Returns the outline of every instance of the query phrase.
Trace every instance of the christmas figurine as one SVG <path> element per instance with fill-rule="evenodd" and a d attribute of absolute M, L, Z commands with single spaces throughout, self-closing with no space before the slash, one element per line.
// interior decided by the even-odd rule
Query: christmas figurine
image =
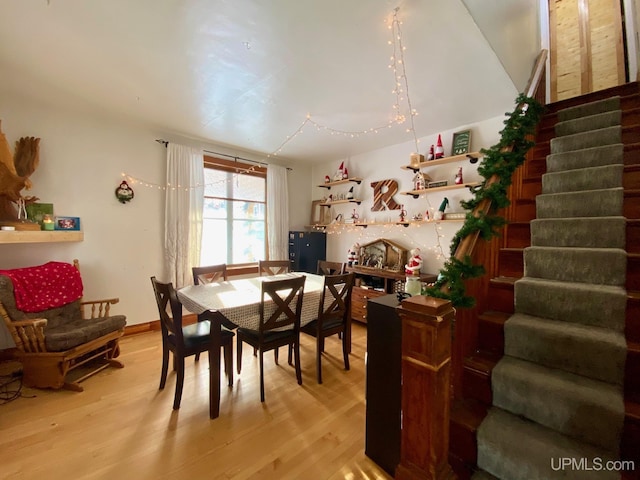
<path fill-rule="evenodd" d="M 357 213 L 355 209 L 353 209 L 351 216 L 351 218 L 354 222 L 358 220 L 359 218 L 359 214 Z"/>
<path fill-rule="evenodd" d="M 330 177 L 327 175 L 325 175 L 324 182 L 326 183 L 330 183 L 331 181 Z"/>
<path fill-rule="evenodd" d="M 343 180 L 344 166 L 344 162 L 341 162 L 341 163 L 338 169 L 334 175 L 334 181 L 339 181 Z"/>
<path fill-rule="evenodd" d="M 448 205 L 449 205 L 449 201 L 447 197 L 445 197 L 441 203 L 439 207 L 437 212 L 435 214 L 435 220 L 442 220 L 444 217 L 444 212 Z"/>
<path fill-rule="evenodd" d="M 457 174 L 455 176 L 454 181 L 455 179 L 455 184 L 463 184 L 462 169 L 462 167 L 459 167 Z"/>
<path fill-rule="evenodd" d="M 354 187 L 352 186 L 349 190 L 347 194 L 347 199 L 353 199 L 354 197 L 353 191 Z"/>
<path fill-rule="evenodd" d="M 343 179 L 347 179 L 349 178 L 348 174 L 348 170 L 346 166 L 345 165 L 343 172 Z"/>
<path fill-rule="evenodd" d="M 438 136 L 437 143 L 435 149 L 435 159 L 439 159 L 444 157 L 444 151 L 441 138 L 441 137 L 440 133 Z"/>
<path fill-rule="evenodd" d="M 416 276 L 420 275 L 420 271 L 423 261 L 420 255 L 420 249 L 416 247 L 410 250 L 411 256 L 408 262 L 405 266 L 405 271 L 406 275 L 411 276 Z"/>
<path fill-rule="evenodd" d="M 407 216 L 407 212 L 404 208 L 404 205 L 401 205 L 401 208 L 399 216 L 400 220 L 398 221 L 403 222 L 405 221 L 406 214 Z"/>
<path fill-rule="evenodd" d="M 425 179 L 423 174 L 420 172 L 418 172 L 414 175 L 413 180 L 413 184 L 414 190 L 424 190 L 426 187 Z"/>
<path fill-rule="evenodd" d="M 360 244 L 356 242 L 349 248 L 348 253 L 347 262 L 348 266 L 354 266 L 358 264 L 358 253 L 360 248 Z"/>
<path fill-rule="evenodd" d="M 428 160 L 434 160 L 435 156 L 434 150 L 434 146 L 433 143 L 430 147 L 429 153 L 427 159 Z"/>

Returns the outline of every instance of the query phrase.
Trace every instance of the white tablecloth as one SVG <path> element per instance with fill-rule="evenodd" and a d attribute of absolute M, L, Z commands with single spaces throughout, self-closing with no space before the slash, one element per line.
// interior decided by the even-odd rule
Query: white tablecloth
<path fill-rule="evenodd" d="M 236 326 L 258 330 L 259 324 L 259 311 L 261 287 L 261 281 L 288 278 L 302 275 L 306 277 L 304 288 L 301 318 L 301 326 L 317 318 L 319 304 L 324 283 L 324 277 L 315 274 L 294 272 L 292 273 L 271 276 L 232 280 L 223 282 L 189 286 L 181 288 L 177 292 L 178 297 L 186 309 L 193 313 L 200 314 L 208 310 L 217 310 Z M 265 313 L 269 314 L 275 312 L 275 305 L 272 310 L 266 309 Z"/>

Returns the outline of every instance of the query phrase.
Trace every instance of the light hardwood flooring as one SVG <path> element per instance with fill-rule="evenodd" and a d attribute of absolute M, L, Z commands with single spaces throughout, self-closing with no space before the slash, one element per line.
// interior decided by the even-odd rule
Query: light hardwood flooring
<path fill-rule="evenodd" d="M 226 388 L 226 377 L 222 376 L 220 418 L 210 421 L 208 403 L 208 363 L 206 355 L 195 364 L 192 357 L 187 360 L 181 410 L 172 410 L 176 374 L 170 373 L 165 391 L 158 390 L 161 361 L 161 339 L 159 331 L 122 338 L 120 359 L 125 363 L 125 369 L 108 369 L 85 381 L 85 392 L 48 391 L 23 388 L 23 396 L 0 407 L 0 478 L 5 479 L 217 479 L 391 479 L 384 471 L 364 455 L 365 433 L 365 368 L 366 328 L 354 324 L 350 372 L 344 370 L 339 341 L 336 337 L 327 339 L 323 361 L 323 385 L 316 383 L 314 339 L 303 334 L 301 352 L 303 386 L 296 385 L 294 368 L 286 364 L 286 349 L 280 349 L 280 365 L 275 365 L 272 352 L 265 353 L 265 404 L 260 403 L 258 359 L 252 356 L 252 348 L 244 348 L 242 373 L 235 376 L 233 389 Z"/>

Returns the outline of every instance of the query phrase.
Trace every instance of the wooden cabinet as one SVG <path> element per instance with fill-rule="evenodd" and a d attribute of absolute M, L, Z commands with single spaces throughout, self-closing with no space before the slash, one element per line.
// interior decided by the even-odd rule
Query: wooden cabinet
<path fill-rule="evenodd" d="M 399 291 L 404 290 L 405 272 L 396 272 L 380 269 L 352 266 L 345 269 L 356 274 L 356 286 L 353 287 L 351 299 L 351 316 L 352 320 L 367 324 L 367 304 L 368 300 Z M 421 274 L 420 281 L 430 283 L 436 281 L 437 274 Z"/>

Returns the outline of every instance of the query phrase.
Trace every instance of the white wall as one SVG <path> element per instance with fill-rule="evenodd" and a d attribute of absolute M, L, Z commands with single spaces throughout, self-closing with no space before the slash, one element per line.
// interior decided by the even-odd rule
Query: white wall
<path fill-rule="evenodd" d="M 422 272 L 427 273 L 437 273 L 448 256 L 451 239 L 461 226 L 462 222 L 440 222 L 406 227 L 394 225 L 371 225 L 366 228 L 344 225 L 329 228 L 327 240 L 327 260 L 346 262 L 348 249 L 354 242 L 367 243 L 380 238 L 392 240 L 408 249 L 420 247 L 423 259 Z M 412 190 L 413 171 L 400 169 L 404 165 L 408 165 L 410 155 L 415 149 L 415 142 L 408 142 L 345 159 L 350 177 L 362 177 L 364 181 L 354 188 L 354 196 L 362 200 L 361 206 L 352 203 L 331 206 L 333 219 L 341 212 L 345 218 L 349 218 L 354 207 L 362 220 L 381 222 L 395 222 L 399 220 L 399 211 L 372 212 L 373 196 L 372 182 L 394 178 L 398 183 L 400 192 Z M 505 117 L 501 116 L 476 124 L 440 132 L 446 156 L 451 155 L 451 141 L 454 131 L 471 129 L 471 151 L 490 147 L 499 141 L 499 132 L 504 126 Z M 459 201 L 470 198 L 470 192 L 466 189 L 431 193 L 415 200 L 410 196 L 398 194 L 394 197 L 397 203 L 404 204 L 410 218 L 415 214 L 430 210 L 430 216 L 437 209 L 445 196 L 449 199 L 451 205 L 445 212 L 462 212 Z M 468 182 L 478 181 L 482 178 L 476 173 L 479 163 L 473 164 L 467 161 L 422 169 L 436 180 L 448 180 L 451 186 L 459 166 L 463 166 L 463 181 Z M 323 183 L 325 174 L 331 177 L 339 166 L 339 161 L 314 166 L 312 179 L 313 199 L 320 199 L 331 193 L 346 193 L 350 186 L 335 186 L 330 191 L 316 186 Z M 420 139 L 420 152 L 428 151 L 430 145 L 436 143 L 438 133 Z M 506 106 L 505 111 L 515 109 L 515 104 L 511 107 Z"/>
<path fill-rule="evenodd" d="M 127 204 L 118 203 L 114 193 L 123 172 L 151 183 L 164 185 L 166 149 L 154 140 L 158 138 L 191 144 L 227 154 L 223 147 L 203 144 L 136 124 L 77 109 L 72 110 L 3 93 L 0 109 L 3 130 L 11 147 L 22 136 L 40 136 L 40 165 L 32 176 L 33 188 L 29 193 L 38 197 L 41 202 L 54 203 L 54 214 L 80 217 L 85 241 L 77 243 L 15 244 L 0 245 L 0 268 L 15 268 L 35 265 L 50 261 L 70 261 L 75 258 L 80 260 L 86 300 L 117 296 L 121 299 L 113 311 L 127 315 L 129 325 L 157 320 L 158 316 L 149 278 L 153 275 L 163 277 L 164 191 L 134 184 L 135 198 Z M 304 221 L 308 216 L 310 197 L 308 182 L 310 167 L 297 166 L 289 174 L 292 205 L 290 216 L 293 221 Z M 288 164 L 278 158 L 274 163 Z"/>

